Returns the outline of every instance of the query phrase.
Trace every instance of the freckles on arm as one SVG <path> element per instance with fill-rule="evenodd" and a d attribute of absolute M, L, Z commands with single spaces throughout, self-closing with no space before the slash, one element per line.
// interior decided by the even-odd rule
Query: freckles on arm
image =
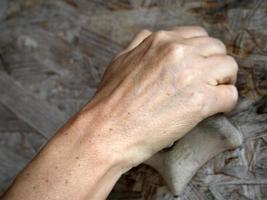
<path fill-rule="evenodd" d="M 100 199 L 105 199 L 113 186 L 125 169 L 120 166 L 119 161 L 104 151 L 109 151 L 107 146 L 101 146 L 101 145 L 97 138 L 92 138 L 104 133 L 98 133 L 93 129 L 90 131 L 88 124 L 84 124 L 76 119 L 70 121 L 66 126 L 57 133 L 41 151 L 38 155 L 18 176 L 11 187 L 2 198 L 2 200 L 19 200 L 23 199 L 32 200 L 60 200 L 73 199 L 77 200 Z"/>

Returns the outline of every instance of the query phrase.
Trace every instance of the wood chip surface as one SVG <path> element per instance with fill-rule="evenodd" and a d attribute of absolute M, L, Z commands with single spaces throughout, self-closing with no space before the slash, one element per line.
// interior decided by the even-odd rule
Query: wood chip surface
<path fill-rule="evenodd" d="M 0 193 L 4 192 L 16 175 L 33 157 L 62 124 L 92 97 L 103 73 L 111 58 L 122 49 L 133 35 L 144 28 L 153 30 L 166 29 L 174 26 L 187 25 L 199 25 L 205 27 L 211 35 L 224 41 L 227 46 L 228 53 L 236 58 L 240 67 L 237 84 L 240 98 L 236 109 L 228 114 L 229 119 L 242 131 L 245 141 L 241 148 L 223 153 L 208 162 L 196 174 L 179 199 L 186 200 L 267 200 L 267 17 L 267 1 L 261 0 L 129 0 L 0 0 L 0 162 Z M 109 198 L 111 200 L 170 200 L 174 199 L 167 189 L 163 180 L 157 172 L 145 165 L 141 165 L 124 174 L 114 188 Z"/>

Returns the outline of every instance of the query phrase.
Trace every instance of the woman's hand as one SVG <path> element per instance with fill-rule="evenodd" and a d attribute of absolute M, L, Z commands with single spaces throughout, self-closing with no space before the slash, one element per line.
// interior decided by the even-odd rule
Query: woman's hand
<path fill-rule="evenodd" d="M 90 103 L 81 111 L 85 113 L 89 110 L 93 110 L 97 115 L 101 130 L 100 134 L 90 135 L 96 143 L 101 143 L 105 149 L 112 151 L 128 168 L 137 165 L 147 159 L 155 153 L 181 137 L 191 129 L 199 122 L 210 115 L 231 110 L 236 103 L 238 96 L 235 84 L 238 67 L 234 59 L 226 54 L 226 49 L 223 43 L 219 40 L 208 36 L 207 32 L 202 27 L 181 27 L 168 31 L 160 31 L 152 33 L 145 30 L 136 35 L 126 49 L 116 56 L 106 71 L 96 95 Z"/>
<path fill-rule="evenodd" d="M 94 98 L 74 117 L 65 124 L 26 168 L 20 173 L 7 193 L 3 196 L 3 200 L 18 200 L 22 199 L 33 200 L 66 200 L 105 199 L 122 173 L 147 159 L 155 153 L 181 137 L 203 119 L 216 113 L 229 111 L 235 105 L 238 95 L 234 85 L 237 72 L 237 65 L 233 58 L 226 55 L 226 49 L 222 42 L 208 36 L 205 30 L 199 27 L 181 27 L 170 31 L 159 31 L 154 33 L 143 31 L 137 35 L 124 51 L 115 58 L 107 69 L 100 86 Z"/>

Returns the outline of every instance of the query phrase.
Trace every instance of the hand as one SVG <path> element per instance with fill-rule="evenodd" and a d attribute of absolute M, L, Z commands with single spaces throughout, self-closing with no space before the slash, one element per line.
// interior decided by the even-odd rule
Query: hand
<path fill-rule="evenodd" d="M 226 49 L 223 43 L 217 39 L 208 36 L 207 32 L 202 27 L 181 27 L 168 31 L 160 31 L 152 33 L 145 30 L 136 35 L 125 50 L 116 56 L 106 71 L 100 86 L 94 98 L 81 112 L 85 113 L 89 110 L 93 110 L 97 115 L 101 130 L 95 135 L 89 136 L 97 143 L 101 143 L 102 147 L 118 155 L 125 165 L 130 168 L 144 161 L 158 151 L 180 138 L 203 119 L 214 114 L 231 110 L 236 103 L 238 96 L 235 84 L 238 67 L 234 59 L 226 54 Z"/>
<path fill-rule="evenodd" d="M 147 159 L 155 153 L 181 137 L 203 119 L 218 112 L 227 112 L 234 106 L 237 100 L 237 90 L 233 85 L 236 79 L 237 65 L 233 58 L 226 55 L 225 46 L 219 41 L 208 36 L 205 30 L 199 27 L 182 27 L 169 31 L 161 31 L 153 33 L 147 31 L 143 31 L 137 35 L 123 52 L 116 56 L 106 71 L 100 86 L 94 98 L 75 116 L 64 125 L 25 169 L 19 174 L 9 190 L 2 198 L 4 200 L 33 199 L 76 199 L 80 200 L 89 199 L 105 199 L 122 173 Z"/>

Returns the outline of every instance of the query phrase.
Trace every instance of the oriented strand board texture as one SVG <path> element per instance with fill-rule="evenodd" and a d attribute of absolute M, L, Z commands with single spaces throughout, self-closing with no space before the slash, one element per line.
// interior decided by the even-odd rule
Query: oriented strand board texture
<path fill-rule="evenodd" d="M 229 114 L 229 118 L 243 133 L 245 141 L 241 149 L 226 152 L 217 156 L 200 169 L 180 198 L 184 200 L 225 200 L 262 200 L 267 199 L 267 47 L 267 1 L 261 0 L 115 0 L 0 0 L 0 162 L 0 192 L 4 191 L 12 181 L 16 175 L 65 121 L 92 97 L 103 73 L 111 58 L 122 49 L 127 42 L 135 33 L 144 28 L 153 30 L 164 29 L 174 26 L 185 25 L 200 25 L 205 27 L 212 36 L 222 39 L 227 45 L 228 53 L 234 56 L 238 61 L 240 68 L 237 85 L 240 93 L 240 100 L 235 110 Z M 108 199 L 145 200 L 143 199 L 170 200 L 174 199 L 166 188 L 160 176 L 147 166 L 139 166 L 122 176 Z"/>

